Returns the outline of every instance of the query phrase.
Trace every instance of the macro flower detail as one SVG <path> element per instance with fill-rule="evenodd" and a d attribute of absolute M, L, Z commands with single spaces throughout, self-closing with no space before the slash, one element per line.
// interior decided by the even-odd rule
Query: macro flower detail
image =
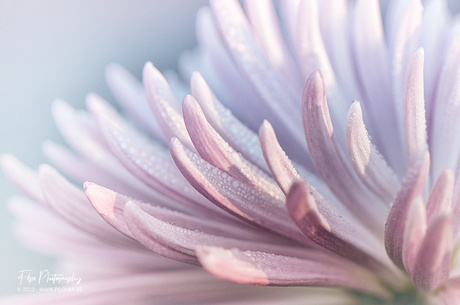
<path fill-rule="evenodd" d="M 198 49 L 184 54 L 179 61 L 180 76 L 172 72 L 163 74 L 150 63 L 144 64 L 143 85 L 120 66 L 113 64 L 107 68 L 107 81 L 120 104 L 122 115 L 95 93 L 87 96 L 87 111 L 77 111 L 61 100 L 54 103 L 52 111 L 56 124 L 71 149 L 47 141 L 42 149 L 53 165 L 42 165 L 36 173 L 8 154 L 1 159 L 6 175 L 30 198 L 13 199 L 11 207 L 19 222 L 18 235 L 30 246 L 58 257 L 65 268 L 77 268 L 85 282 L 84 290 L 74 295 L 46 294 L 10 299 L 12 304 L 42 304 L 60 301 L 70 304 L 376 304 L 460 304 L 459 238 L 460 226 L 460 145 L 459 68 L 460 33 L 459 21 L 452 18 L 444 1 L 392 0 L 383 16 L 377 0 L 322 0 L 279 1 L 278 7 L 268 0 L 244 0 L 244 10 L 236 0 L 210 0 L 210 8 L 201 9 L 197 17 Z"/>

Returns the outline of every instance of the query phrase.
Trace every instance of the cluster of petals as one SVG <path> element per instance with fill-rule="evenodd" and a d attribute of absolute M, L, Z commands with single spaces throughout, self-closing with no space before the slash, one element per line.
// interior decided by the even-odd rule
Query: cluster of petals
<path fill-rule="evenodd" d="M 60 301 L 70 304 L 230 304 L 357 304 L 368 301 L 396 303 L 405 298 L 429 304 L 459 304 L 460 288 L 460 233 L 460 182 L 458 169 L 460 152 L 460 22 L 450 17 L 445 1 L 391 0 L 383 17 L 378 0 L 303 0 L 279 1 L 277 9 L 270 0 L 245 0 L 243 9 L 237 0 L 211 0 L 210 7 L 199 10 L 196 27 L 199 49 L 184 54 L 179 61 L 180 75 L 170 72 L 163 74 L 150 63 L 145 64 L 142 84 L 121 67 L 113 64 L 107 70 L 108 83 L 121 106 L 123 115 L 97 95 L 87 95 L 87 111 L 77 111 L 63 101 L 55 101 L 52 111 L 56 124 L 71 149 L 47 141 L 42 149 L 54 167 L 44 164 L 35 172 L 10 155 L 2 157 L 3 172 L 30 198 L 12 198 L 10 208 L 19 220 L 18 235 L 30 246 L 60 258 L 63 270 L 78 272 L 85 281 L 81 293 L 33 295 L 35 305 Z M 28 304 L 30 298 L 17 298 L 14 302 Z"/>

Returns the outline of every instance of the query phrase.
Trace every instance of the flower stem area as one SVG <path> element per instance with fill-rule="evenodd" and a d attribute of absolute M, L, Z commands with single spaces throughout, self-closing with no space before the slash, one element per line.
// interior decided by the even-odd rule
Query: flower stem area
<path fill-rule="evenodd" d="M 395 292 L 393 299 L 389 300 L 382 300 L 382 299 L 359 293 L 354 294 L 359 298 L 359 305 L 426 305 L 427 303 L 423 296 L 417 293 L 414 287 L 410 288 L 400 292 Z"/>

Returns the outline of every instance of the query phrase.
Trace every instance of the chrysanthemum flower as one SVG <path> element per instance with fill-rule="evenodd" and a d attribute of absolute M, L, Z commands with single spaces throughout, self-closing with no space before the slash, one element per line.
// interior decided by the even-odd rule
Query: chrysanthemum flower
<path fill-rule="evenodd" d="M 170 73 L 164 77 L 150 62 L 144 66 L 143 87 L 121 67 L 114 65 L 107 69 L 108 82 L 123 109 L 123 117 L 97 95 L 88 95 L 86 112 L 78 112 L 60 100 L 52 108 L 57 125 L 73 151 L 49 142 L 43 150 L 57 169 L 43 164 L 37 174 L 9 155 L 2 158 L 4 171 L 32 200 L 16 199 L 11 206 L 20 223 L 18 234 L 25 242 L 60 258 L 65 267 L 77 270 L 85 283 L 83 292 L 71 294 L 32 295 L 34 304 L 63 301 L 67 304 L 236 304 L 460 304 L 459 234 L 460 230 L 460 182 L 458 169 L 460 146 L 460 21 L 451 19 L 443 0 L 426 1 L 424 8 L 419 0 L 393 0 L 382 19 L 378 0 L 322 0 L 280 1 L 278 12 L 269 0 L 246 0 L 245 13 L 236 0 L 211 0 L 211 8 L 203 8 L 197 16 L 198 49 L 180 58 L 181 77 Z M 69 183 L 60 172 L 78 184 Z"/>

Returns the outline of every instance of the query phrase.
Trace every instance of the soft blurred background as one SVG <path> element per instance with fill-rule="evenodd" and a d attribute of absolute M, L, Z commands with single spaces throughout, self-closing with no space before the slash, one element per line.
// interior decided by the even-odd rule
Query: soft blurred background
<path fill-rule="evenodd" d="M 104 69 L 110 62 L 119 62 L 140 79 L 143 64 L 150 59 L 159 69 L 176 68 L 176 59 L 183 50 L 192 48 L 195 44 L 194 20 L 197 9 L 206 4 L 207 0 L 84 0 L 75 1 L 54 0 L 0 0 L 0 154 L 11 153 L 33 168 L 46 161 L 40 151 L 42 142 L 47 139 L 62 142 L 53 124 L 50 113 L 50 104 L 56 98 L 61 98 L 78 108 L 84 107 L 84 98 L 88 92 L 95 92 L 113 102 L 104 80 Z M 6 202 L 9 197 L 19 193 L 0 172 L 0 295 L 12 294 L 16 291 L 18 271 L 26 269 L 53 269 L 53 260 L 27 250 L 15 240 L 12 230 L 13 219 L 8 211 Z M 451 0 L 450 6 L 460 9 L 460 0 Z M 385 8 L 386 1 L 380 2 Z"/>
<path fill-rule="evenodd" d="M 11 153 L 33 168 L 46 161 L 41 152 L 41 144 L 46 138 L 63 143 L 55 128 L 50 113 L 50 105 L 54 99 L 61 98 L 78 108 L 84 107 L 84 98 L 88 92 L 96 92 L 108 100 L 113 101 L 104 80 L 104 68 L 111 62 L 119 62 L 139 78 L 145 61 L 152 61 L 159 69 L 176 68 L 176 59 L 183 50 L 193 48 L 195 44 L 194 21 L 197 9 L 206 4 L 206 0 L 85 0 L 73 1 L 51 0 L 0 0 L 0 154 Z M 13 220 L 7 209 L 7 198 L 19 193 L 0 172 L 0 295 L 13 294 L 18 284 L 18 271 L 26 269 L 39 270 L 48 268 L 53 271 L 53 260 L 27 250 L 15 240 L 12 229 Z"/>

